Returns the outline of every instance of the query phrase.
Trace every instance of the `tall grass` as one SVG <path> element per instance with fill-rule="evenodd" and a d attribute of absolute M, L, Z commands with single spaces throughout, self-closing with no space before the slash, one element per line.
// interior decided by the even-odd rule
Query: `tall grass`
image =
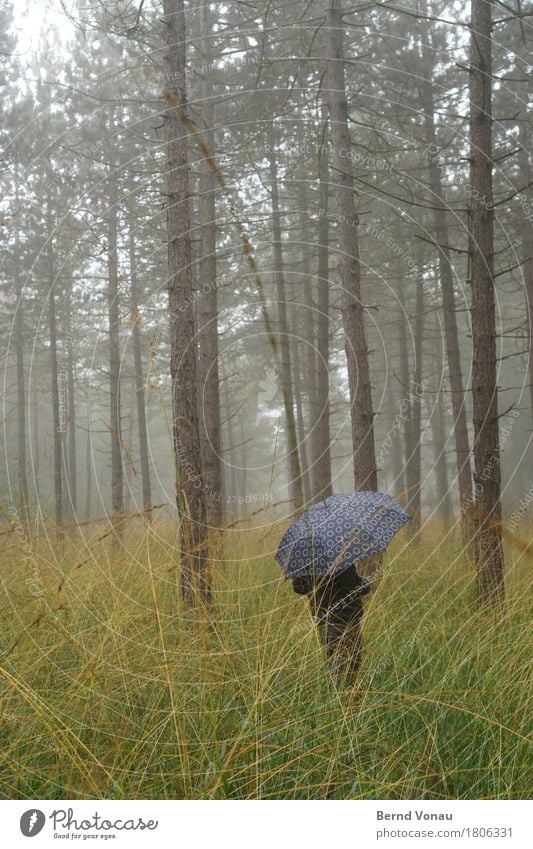
<path fill-rule="evenodd" d="M 331 684 L 305 602 L 284 583 L 271 555 L 280 532 L 236 531 L 226 537 L 224 559 L 214 569 L 215 607 L 211 623 L 182 614 L 177 586 L 177 532 L 161 524 L 148 531 L 131 530 L 119 545 L 75 536 L 67 540 L 62 553 L 48 540 L 33 542 L 35 557 L 24 556 L 18 538 L 4 551 L 2 564 L 0 793 L 3 798 L 299 798 L 526 798 L 532 784 L 528 674 L 531 658 L 531 601 L 527 594 L 528 563 L 507 551 L 507 604 L 499 615 L 476 609 L 471 566 L 458 556 L 454 542 L 428 528 L 416 549 L 399 538 L 387 556 L 384 578 L 367 603 L 364 623 L 365 657 L 357 690 L 339 693 Z"/>

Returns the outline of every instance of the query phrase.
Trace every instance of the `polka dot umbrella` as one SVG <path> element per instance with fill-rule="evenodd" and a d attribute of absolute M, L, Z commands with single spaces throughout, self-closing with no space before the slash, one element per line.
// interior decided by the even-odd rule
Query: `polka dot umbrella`
<path fill-rule="evenodd" d="M 344 571 L 356 562 L 385 550 L 393 537 L 411 517 L 402 508 L 389 494 L 369 491 L 349 493 L 330 496 L 314 506 L 289 527 L 280 542 L 276 557 L 287 578 L 308 575 L 334 574 Z"/>

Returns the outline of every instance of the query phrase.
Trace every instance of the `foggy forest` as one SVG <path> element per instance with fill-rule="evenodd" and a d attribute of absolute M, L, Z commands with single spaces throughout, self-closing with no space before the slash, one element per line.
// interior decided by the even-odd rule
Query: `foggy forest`
<path fill-rule="evenodd" d="M 233 0 L 200 4 L 175 0 L 1 0 L 1 325 L 2 384 L 0 495 L 2 555 L 0 786 L 2 798 L 523 798 L 528 788 L 527 671 L 531 648 L 533 337 L 532 5 L 522 0 L 416 0 L 350 3 L 346 0 Z M 274 562 L 279 540 L 292 522 L 341 493 L 385 493 L 411 517 L 385 552 L 360 565 L 368 586 L 356 683 L 349 694 L 332 682 L 313 620 Z"/>

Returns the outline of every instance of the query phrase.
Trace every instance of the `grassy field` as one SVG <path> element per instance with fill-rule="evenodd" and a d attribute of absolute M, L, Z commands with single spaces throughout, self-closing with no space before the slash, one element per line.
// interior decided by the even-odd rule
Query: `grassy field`
<path fill-rule="evenodd" d="M 44 539 L 33 541 L 23 529 L 7 538 L 2 556 L 0 797 L 5 798 L 185 798 L 280 799 L 527 798 L 533 783 L 533 765 L 530 739 L 531 705 L 528 675 L 532 658 L 530 564 L 517 553 L 507 550 L 507 605 L 499 616 L 476 609 L 471 566 L 457 555 L 454 542 L 439 537 L 437 529 L 428 530 L 416 550 L 400 535 L 385 559 L 385 576 L 367 603 L 364 624 L 365 658 L 357 693 L 338 693 L 331 685 L 306 605 L 283 581 L 271 554 L 280 532 L 234 531 L 226 539 L 224 560 L 215 570 L 215 611 L 211 628 L 203 620 L 185 622 L 177 593 L 176 532 L 160 524 L 149 533 L 130 529 L 121 546 L 97 540 L 98 530 L 66 540 L 63 556 Z"/>

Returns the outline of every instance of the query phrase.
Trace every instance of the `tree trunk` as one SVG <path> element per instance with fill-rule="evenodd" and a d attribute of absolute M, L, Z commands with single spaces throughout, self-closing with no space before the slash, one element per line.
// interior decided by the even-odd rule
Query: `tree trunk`
<path fill-rule="evenodd" d="M 296 305 L 291 304 L 291 325 L 295 338 L 292 344 L 293 354 L 294 371 L 293 375 L 294 381 L 294 400 L 296 412 L 296 419 L 300 456 L 304 498 L 306 504 L 310 503 L 311 499 L 310 476 L 307 457 L 306 432 L 303 410 L 303 396 L 301 375 L 302 373 L 299 348 L 300 340 Z"/>
<path fill-rule="evenodd" d="M 390 451 L 393 480 L 393 491 L 402 493 L 402 503 L 405 503 L 403 495 L 406 486 L 404 478 L 404 466 L 402 452 L 402 445 L 400 435 L 395 425 L 398 419 L 400 405 L 395 395 L 392 379 L 386 378 L 388 413 L 389 429 L 385 438 L 384 447 Z M 391 443 L 389 449 L 388 442 L 389 438 Z"/>
<path fill-rule="evenodd" d="M 446 530 L 450 525 L 451 513 L 448 468 L 446 453 L 446 435 L 444 399 L 442 390 L 437 390 L 436 406 L 431 411 L 428 404 L 428 417 L 431 413 L 432 434 L 436 491 L 436 495 L 438 503 L 437 514 Z"/>
<path fill-rule="evenodd" d="M 377 490 L 377 473 L 375 457 L 372 403 L 368 357 L 365 336 L 363 306 L 361 298 L 359 249 L 353 191 L 353 178 L 349 159 L 345 153 L 352 148 L 348 126 L 348 111 L 345 86 L 343 46 L 343 24 L 340 0 L 331 0 L 327 16 L 329 46 L 328 67 L 329 110 L 331 126 L 334 178 L 336 190 L 337 224 L 341 281 L 343 292 L 343 316 L 350 396 L 354 463 L 355 488 L 359 490 Z"/>
<path fill-rule="evenodd" d="M 52 228 L 49 214 L 48 216 L 48 249 L 50 289 L 49 294 L 49 321 L 50 355 L 51 396 L 52 404 L 53 438 L 54 473 L 54 497 L 56 530 L 61 541 L 63 537 L 63 502 L 62 469 L 63 425 L 61 420 L 58 369 L 57 340 L 56 302 L 53 260 L 53 249 L 51 241 Z"/>
<path fill-rule="evenodd" d="M 521 196 L 525 202 L 520 214 L 521 228 L 522 271 L 524 280 L 525 288 L 527 319 L 528 372 L 530 407 L 530 414 L 533 421 L 533 224 L 526 210 L 531 210 L 531 191 L 530 184 L 532 173 L 530 162 L 530 131 L 528 125 L 528 81 L 526 78 L 519 88 L 517 99 L 517 112 L 519 151 L 518 157 L 519 167 L 519 187 L 521 191 Z M 527 41 L 516 52 L 522 61 L 516 63 L 516 74 L 519 79 L 524 76 L 527 62 Z"/>
<path fill-rule="evenodd" d="M 210 590 L 205 558 L 206 516 L 202 476 L 200 442 L 197 411 L 197 364 L 193 310 L 189 208 L 187 134 L 179 118 L 179 109 L 186 109 L 186 34 L 184 4 L 183 0 L 164 0 L 164 17 L 167 33 L 167 46 L 166 57 L 169 79 L 166 119 L 167 228 L 168 237 L 168 273 L 173 427 L 174 447 L 177 471 L 177 504 L 180 517 L 181 567 L 181 591 L 186 606 L 193 606 L 197 590 L 202 603 L 210 602 Z"/>
<path fill-rule="evenodd" d="M 317 305 L 318 313 L 317 330 L 316 383 L 315 404 L 312 408 L 313 419 L 311 425 L 313 499 L 316 501 L 327 497 L 333 493 L 332 483 L 330 437 L 329 372 L 329 237 L 328 206 L 328 160 L 326 152 L 319 145 L 319 212 L 318 235 L 318 292 Z M 327 108 L 322 106 L 321 140 L 325 143 L 327 139 Z"/>
<path fill-rule="evenodd" d="M 431 360 L 435 365 L 435 373 L 432 377 L 432 391 L 430 399 L 425 391 L 423 397 L 428 420 L 431 424 L 431 437 L 433 457 L 433 465 L 432 472 L 435 482 L 435 491 L 437 503 L 436 510 L 436 515 L 445 530 L 449 528 L 453 517 L 447 457 L 447 443 L 448 433 L 445 402 L 447 395 L 445 380 L 446 365 L 443 357 L 440 320 L 435 315 L 430 327 L 431 335 Z"/>
<path fill-rule="evenodd" d="M 198 309 L 199 318 L 200 384 L 202 391 L 200 407 L 202 413 L 201 432 L 203 477 L 208 523 L 211 528 L 221 528 L 223 521 L 221 454 L 218 325 L 216 197 L 216 180 L 212 169 L 204 158 L 201 164 L 200 181 L 200 209 L 201 233 L 200 291 Z M 209 4 L 205 3 L 201 9 L 205 64 L 207 69 L 202 80 L 202 108 L 206 127 L 203 135 L 213 156 L 214 144 L 215 111 L 213 96 L 210 43 L 213 30 Z"/>
<path fill-rule="evenodd" d="M 248 482 L 247 467 L 246 444 L 246 438 L 243 421 L 243 417 L 239 416 L 238 420 L 239 424 L 239 472 L 240 484 L 239 488 L 241 500 L 239 503 L 242 508 L 241 512 L 245 516 L 247 511 L 246 503 Z"/>
<path fill-rule="evenodd" d="M 426 23 L 422 43 L 424 69 L 421 87 L 428 160 L 429 177 L 435 234 L 438 250 L 439 272 L 441 287 L 445 335 L 453 417 L 460 505 L 465 542 L 470 534 L 469 509 L 472 491 L 472 476 L 466 406 L 462 372 L 453 277 L 453 270 L 449 246 L 450 242 L 446 209 L 446 200 L 439 163 L 440 148 L 437 142 L 433 87 L 434 68 L 432 58 L 434 53 L 429 42 L 428 30 Z"/>
<path fill-rule="evenodd" d="M 71 287 L 67 288 L 65 309 L 66 317 L 66 349 L 67 385 L 68 409 L 68 455 L 67 476 L 69 509 L 75 516 L 77 512 L 77 484 L 76 429 L 75 390 L 72 323 Z"/>
<path fill-rule="evenodd" d="M 109 365 L 111 454 L 111 509 L 113 521 L 119 518 L 124 512 L 123 493 L 123 472 L 121 420 L 120 369 L 120 331 L 117 242 L 118 218 L 118 190 L 115 175 L 112 168 L 108 176 L 110 189 L 109 196 L 110 205 L 108 212 L 108 248 L 107 252 L 108 268 L 108 285 L 107 289 L 108 311 Z"/>
<path fill-rule="evenodd" d="M 475 516 L 475 551 L 477 559 L 479 599 L 485 603 L 500 600 L 504 594 L 503 556 L 500 525 L 501 521 L 499 429 L 496 372 L 496 332 L 494 290 L 493 203 L 492 168 L 492 120 L 491 111 L 492 89 L 492 57 L 491 32 L 492 0 L 472 0 L 470 90 L 470 176 L 472 199 L 470 206 L 470 259 L 471 265 L 473 357 L 472 382 L 475 442 L 474 447 L 476 498 Z"/>
<path fill-rule="evenodd" d="M 20 267 L 20 242 L 18 226 L 15 231 L 14 267 L 15 287 L 17 298 L 15 328 L 16 369 L 17 379 L 17 469 L 19 484 L 19 507 L 23 522 L 28 520 L 28 497 L 27 474 L 26 441 L 26 402 L 24 356 L 23 296 L 23 290 Z"/>
<path fill-rule="evenodd" d="M 128 392 L 127 409 L 126 420 L 128 423 L 126 436 L 123 429 L 122 437 L 123 441 L 123 454 L 125 459 L 124 468 L 124 511 L 127 515 L 132 509 L 134 483 L 136 476 L 136 470 L 134 458 L 134 426 L 136 410 L 136 387 L 135 381 L 132 390 Z M 124 411 L 124 404 L 122 404 L 122 411 Z"/>
<path fill-rule="evenodd" d="M 141 473 L 142 495 L 142 507 L 147 521 L 151 522 L 151 514 L 150 510 L 152 503 L 149 457 L 144 368 L 142 360 L 141 319 L 139 309 L 139 300 L 133 214 L 130 208 L 129 233 L 129 252 L 131 308 L 133 325 L 132 336 L 135 376 L 135 384 L 136 406 L 139 441 L 139 450 Z"/>
<path fill-rule="evenodd" d="M 399 367 L 402 396 L 399 407 L 400 419 L 400 428 L 403 424 L 403 439 L 404 453 L 403 457 L 405 490 L 405 503 L 409 503 L 412 493 L 412 479 L 409 474 L 409 461 L 413 453 L 412 422 L 412 404 L 409 357 L 406 325 L 407 319 L 407 309 L 402 284 L 400 284 L 399 293 L 399 298 L 402 309 L 399 321 Z"/>
<path fill-rule="evenodd" d="M 300 209 L 299 214 L 301 258 L 301 276 L 303 280 L 303 309 L 300 314 L 294 305 L 291 316 L 291 323 L 296 332 L 293 343 L 296 373 L 295 396 L 303 479 L 305 503 L 313 501 L 312 439 L 311 431 L 313 419 L 313 411 L 316 407 L 316 356 L 315 309 L 311 255 L 307 241 L 309 230 L 309 218 L 308 213 L 309 203 L 305 189 L 305 183 L 302 183 L 299 201 Z"/>
<path fill-rule="evenodd" d="M 279 206 L 278 178 L 276 156 L 274 150 L 274 140 L 272 136 L 269 156 L 272 199 L 272 218 L 274 274 L 278 307 L 278 334 L 281 364 L 281 376 L 283 392 L 286 427 L 288 470 L 288 481 L 290 497 L 295 510 L 299 510 L 303 503 L 302 481 L 294 409 L 292 374 L 290 354 L 289 331 L 287 315 L 287 302 L 283 269 L 281 233 L 281 222 Z"/>
<path fill-rule="evenodd" d="M 91 420 L 90 413 L 88 410 L 87 421 L 86 448 L 85 460 L 86 474 L 86 491 L 85 514 L 87 520 L 90 520 L 91 516 L 92 502 L 92 483 L 93 475 L 91 449 Z"/>
<path fill-rule="evenodd" d="M 32 456 L 32 469 L 35 491 L 35 495 L 38 502 L 40 498 L 40 460 L 41 452 L 39 419 L 41 412 L 36 388 L 34 387 L 32 392 L 33 398 L 31 404 L 32 434 L 31 433 Z"/>
<path fill-rule="evenodd" d="M 295 344 L 300 345 L 304 355 L 301 359 L 301 368 L 300 373 L 303 383 L 304 393 L 307 397 L 308 422 L 310 425 L 312 418 L 312 410 L 316 405 L 316 331 L 315 327 L 316 307 L 315 302 L 310 248 L 314 240 L 309 232 L 309 219 L 308 215 L 309 199 L 305 191 L 305 184 L 301 186 L 300 207 L 301 274 L 303 281 L 303 302 L 305 306 L 299 322 L 292 319 L 294 326 L 300 329 Z M 311 470 L 307 469 L 308 475 L 311 476 Z M 298 314 L 293 312 L 293 316 L 298 318 Z M 306 241 L 311 236 L 311 242 Z"/>
<path fill-rule="evenodd" d="M 226 485 L 224 486 L 226 505 L 233 505 L 237 505 L 237 490 L 238 492 L 237 478 L 235 465 L 236 461 L 235 448 L 236 441 L 234 433 L 233 418 L 233 406 L 229 394 L 227 377 L 222 376 L 222 381 L 224 401 L 224 414 L 223 418 L 227 432 L 224 441 L 224 466 L 226 477 Z M 237 507 L 230 507 L 227 512 L 238 512 Z"/>
<path fill-rule="evenodd" d="M 413 534 L 419 532 L 421 521 L 421 418 L 423 389 L 422 376 L 423 343 L 424 323 L 424 295 L 423 284 L 421 280 L 417 280 L 415 308 L 415 342 L 413 378 L 409 391 L 410 399 L 411 423 L 411 453 L 407 460 L 407 484 L 409 492 L 408 508 L 413 518 L 410 528 Z M 421 263 L 417 266 L 421 268 Z"/>

